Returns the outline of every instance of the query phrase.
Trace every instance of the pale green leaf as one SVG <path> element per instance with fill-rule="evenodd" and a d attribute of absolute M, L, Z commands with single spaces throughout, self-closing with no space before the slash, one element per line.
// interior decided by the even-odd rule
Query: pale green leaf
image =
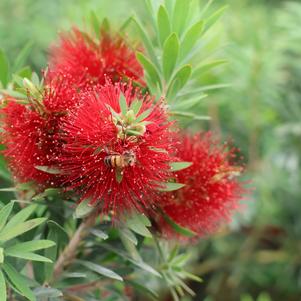
<path fill-rule="evenodd" d="M 152 235 L 150 231 L 146 228 L 151 226 L 151 224 L 150 222 L 145 215 L 141 214 L 133 214 L 132 216 L 127 219 L 126 223 L 129 228 L 133 231 L 143 236 L 148 237 L 152 237 Z"/>
<path fill-rule="evenodd" d="M 176 171 L 182 170 L 187 168 L 191 166 L 192 164 L 192 162 L 172 162 L 171 164 L 170 162 L 171 169 L 173 172 Z"/>
<path fill-rule="evenodd" d="M 141 100 L 134 100 L 131 105 L 130 108 L 134 113 L 135 116 L 139 113 L 143 103 Z"/>
<path fill-rule="evenodd" d="M 25 252 L 18 250 L 6 251 L 5 249 L 5 255 L 7 256 L 20 258 L 28 260 L 35 261 L 43 262 L 52 263 L 52 260 L 49 259 L 43 256 L 33 253 L 29 252 Z"/>
<path fill-rule="evenodd" d="M 171 27 L 169 17 L 165 7 L 162 4 L 159 8 L 157 16 L 157 23 L 160 41 L 161 45 L 163 46 L 165 42 L 165 41 L 170 34 L 171 32 Z"/>
<path fill-rule="evenodd" d="M 185 27 L 189 10 L 190 2 L 191 1 L 183 0 L 176 0 L 173 12 L 172 25 L 173 31 L 174 31 L 179 34 L 179 37 L 183 31 Z"/>
<path fill-rule="evenodd" d="M 34 293 L 36 297 L 43 298 L 53 298 L 62 297 L 63 295 L 63 293 L 57 289 L 48 287 L 37 287 L 39 288 L 34 289 L 33 293 Z"/>
<path fill-rule="evenodd" d="M 1 265 L 4 261 L 4 250 L 1 246 L 0 248 L 0 263 Z"/>
<path fill-rule="evenodd" d="M 173 32 L 168 38 L 164 44 L 162 61 L 163 65 L 163 71 L 164 77 L 167 81 L 169 80 L 176 65 L 179 49 L 179 41 L 177 35 Z"/>
<path fill-rule="evenodd" d="M 84 199 L 86 200 L 81 201 L 76 208 L 74 213 L 74 217 L 77 218 L 82 218 L 88 216 L 94 209 L 95 208 L 91 205 L 90 204 L 90 200 L 88 199 Z"/>
<path fill-rule="evenodd" d="M 12 283 L 21 294 L 29 300 L 32 301 L 36 301 L 36 298 L 33 293 L 30 289 L 24 277 L 17 271 L 16 271 L 14 267 L 7 263 L 4 263 L 3 266 L 2 265 L 4 271 Z"/>
<path fill-rule="evenodd" d="M 162 187 L 158 189 L 159 191 L 168 192 L 177 190 L 182 188 L 186 185 L 185 184 L 177 183 L 161 183 L 162 185 Z"/>
<path fill-rule="evenodd" d="M 192 76 L 192 77 L 197 78 L 201 77 L 202 75 L 215 67 L 224 64 L 228 62 L 225 60 L 213 60 L 211 61 L 205 62 L 196 67 L 193 71 Z"/>
<path fill-rule="evenodd" d="M 14 202 L 11 202 L 9 203 L 3 207 L 0 211 L 0 233 L 1 231 L 4 227 L 12 210 L 13 206 L 14 206 Z"/>
<path fill-rule="evenodd" d="M 153 109 L 148 109 L 144 111 L 136 118 L 135 122 L 138 123 L 144 120 L 145 119 L 151 114 L 152 110 Z"/>
<path fill-rule="evenodd" d="M 100 21 L 94 11 L 91 11 L 90 16 L 90 21 L 95 34 L 98 39 L 100 36 Z"/>
<path fill-rule="evenodd" d="M 227 9 L 228 5 L 225 5 L 212 14 L 209 18 L 205 19 L 204 30 L 204 32 L 208 31 L 219 19 L 224 13 L 225 10 Z"/>
<path fill-rule="evenodd" d="M 127 228 L 120 228 L 119 230 L 124 237 L 136 246 L 138 243 L 137 239 L 135 235 L 132 231 Z"/>
<path fill-rule="evenodd" d="M 5 228 L 5 230 L 6 230 L 15 226 L 18 224 L 23 222 L 26 221 L 29 216 L 36 210 L 37 206 L 36 204 L 32 204 L 28 206 L 20 211 L 11 218 L 8 222 Z"/>
<path fill-rule="evenodd" d="M 97 237 L 102 239 L 104 240 L 108 239 L 109 235 L 108 237 L 108 234 L 107 234 L 101 230 L 97 229 L 91 229 L 90 232 Z"/>
<path fill-rule="evenodd" d="M 0 233 L 0 241 L 6 241 L 16 237 L 38 226 L 47 220 L 47 218 L 36 218 L 16 225 L 15 227 L 11 227 L 7 229 L 5 227 L 4 229 L 5 231 L 2 230 Z"/>
<path fill-rule="evenodd" d="M 171 105 L 171 109 L 175 111 L 185 110 L 183 111 L 185 111 L 191 108 L 195 105 L 199 103 L 200 101 L 208 96 L 209 95 L 205 94 L 203 95 L 198 97 L 185 100 L 182 100 L 176 103 Z"/>
<path fill-rule="evenodd" d="M 33 42 L 29 41 L 21 50 L 18 54 L 15 60 L 14 61 L 13 69 L 14 71 L 18 71 L 20 68 L 24 67 L 24 65 L 31 51 L 33 44 Z M 18 73 L 21 77 L 20 72 L 18 72 Z M 24 75 L 23 77 L 25 77 Z"/>
<path fill-rule="evenodd" d="M 121 281 L 123 281 L 122 277 L 113 271 L 100 265 L 87 261 L 78 260 L 77 262 L 92 271 L 109 278 L 114 279 Z"/>
<path fill-rule="evenodd" d="M 36 169 L 50 174 L 54 174 L 55 175 L 63 173 L 61 171 L 61 170 L 58 169 L 58 168 L 47 166 L 35 166 Z"/>
<path fill-rule="evenodd" d="M 120 93 L 119 104 L 122 115 L 124 115 L 125 116 L 128 110 L 128 107 L 126 99 L 123 93 L 122 92 Z"/>
<path fill-rule="evenodd" d="M 1 269 L 0 270 L 0 300 L 5 301 L 7 300 L 6 287 L 6 283 L 5 278 Z"/>

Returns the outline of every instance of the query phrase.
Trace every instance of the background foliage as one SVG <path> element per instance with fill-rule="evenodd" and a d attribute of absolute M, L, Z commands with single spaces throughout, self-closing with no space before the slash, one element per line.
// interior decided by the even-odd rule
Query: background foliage
<path fill-rule="evenodd" d="M 230 4 L 220 25 L 215 27 L 213 37 L 206 47 L 208 52 L 218 46 L 218 52 L 212 55 L 227 60 L 228 64 L 213 69 L 203 74 L 199 81 L 202 86 L 224 83 L 231 84 L 229 87 L 215 90 L 193 110 L 201 115 L 211 115 L 212 121 L 199 121 L 199 128 L 209 127 L 224 137 L 232 136 L 235 142 L 242 150 L 249 170 L 248 178 L 253 178 L 255 188 L 252 200 L 247 201 L 243 216 L 236 219 L 229 229 L 224 229 L 214 237 L 202 241 L 191 249 L 192 256 L 198 259 L 192 271 L 204 279 L 202 285 L 195 282 L 191 284 L 197 295 L 194 300 L 240 300 L 245 301 L 258 300 L 262 301 L 275 300 L 301 300 L 301 224 L 300 181 L 301 119 L 301 31 L 300 27 L 301 13 L 301 4 L 297 2 L 273 1 L 220 0 L 215 3 L 219 5 Z M 94 10 L 100 17 L 107 16 L 118 22 L 121 17 L 125 19 L 133 12 L 145 13 L 142 0 L 95 1 L 91 0 L 65 1 L 1 0 L 0 5 L 0 45 L 14 62 L 17 54 L 29 40 L 34 44 L 27 62 L 38 71 L 45 63 L 48 45 L 55 40 L 58 30 L 69 28 L 74 23 L 84 25 L 83 16 Z M 1 183 L 3 187 L 8 187 L 8 174 L 1 160 Z M 11 197 L 9 192 L 2 192 L 1 200 L 4 205 Z"/>

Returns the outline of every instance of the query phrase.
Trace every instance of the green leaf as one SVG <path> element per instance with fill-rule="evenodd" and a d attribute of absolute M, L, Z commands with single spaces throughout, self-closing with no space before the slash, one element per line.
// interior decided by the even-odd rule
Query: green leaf
<path fill-rule="evenodd" d="M 94 11 L 91 11 L 90 16 L 90 21 L 95 34 L 98 39 L 100 36 L 100 21 Z"/>
<path fill-rule="evenodd" d="M 136 26 L 136 27 L 138 30 L 138 32 L 143 43 L 145 48 L 147 51 L 151 59 L 152 63 L 158 67 L 159 67 L 159 63 L 155 52 L 152 44 L 151 40 L 145 30 L 141 24 L 137 19 L 132 17 L 132 20 Z"/>
<path fill-rule="evenodd" d="M 1 265 L 4 261 L 4 250 L 1 246 L 0 248 L 0 263 Z"/>
<path fill-rule="evenodd" d="M 173 32 L 168 38 L 164 44 L 162 61 L 163 65 L 163 71 L 164 77 L 167 81 L 169 80 L 176 65 L 179 49 L 179 41 L 177 35 Z"/>
<path fill-rule="evenodd" d="M 57 168 L 48 166 L 35 166 L 36 169 L 47 173 L 56 175 L 58 174 L 62 174 L 62 171 Z"/>
<path fill-rule="evenodd" d="M 9 81 L 9 63 L 7 58 L 3 50 L 1 48 L 0 50 L 0 82 L 1 82 L 3 87 L 6 87 Z"/>
<path fill-rule="evenodd" d="M 136 246 L 138 243 L 137 239 L 135 235 L 132 231 L 127 228 L 120 228 L 119 230 L 124 237 Z"/>
<path fill-rule="evenodd" d="M 6 231 L 6 230 L 15 226 L 27 220 L 28 217 L 36 210 L 37 206 L 36 204 L 31 204 L 33 205 L 30 205 L 20 211 L 10 219 L 6 226 L 4 230 Z"/>
<path fill-rule="evenodd" d="M 122 181 L 123 177 L 123 173 L 122 169 L 116 168 L 115 173 L 115 178 L 118 184 L 119 182 L 119 185 Z M 133 131 L 128 131 L 129 134 L 133 133 L 131 134 L 135 135 L 137 134 Z"/>
<path fill-rule="evenodd" d="M 138 123 L 144 120 L 145 119 L 151 114 L 152 110 L 153 109 L 148 109 L 144 111 L 136 118 L 135 122 Z"/>
<path fill-rule="evenodd" d="M 170 34 L 171 32 L 171 27 L 169 17 L 165 7 L 162 5 L 160 5 L 157 16 L 157 23 L 160 41 L 161 45 L 163 46 L 165 42 L 165 41 Z"/>
<path fill-rule="evenodd" d="M 6 284 L 4 276 L 2 271 L 0 268 L 0 300 L 4 301 L 7 300 L 6 288 Z"/>
<path fill-rule="evenodd" d="M 162 89 L 162 85 L 160 77 L 156 67 L 155 66 L 144 54 L 140 52 L 136 52 L 136 55 L 138 60 L 141 64 L 145 70 L 149 77 L 149 79 L 152 85 L 157 86 L 158 83 L 160 87 L 160 89 Z"/>
<path fill-rule="evenodd" d="M 6 274 L 12 283 L 21 294 L 29 300 L 32 301 L 36 301 L 36 298 L 33 293 L 30 289 L 24 277 L 18 272 L 14 269 L 14 267 L 7 263 L 4 263 L 3 265 L 3 269 Z"/>
<path fill-rule="evenodd" d="M 17 74 L 21 77 L 26 78 L 24 77 L 28 78 L 31 78 L 32 74 L 32 71 L 30 67 L 26 66 L 27 67 L 24 67 L 17 72 Z"/>
<path fill-rule="evenodd" d="M 0 241 L 6 241 L 16 237 L 38 226 L 47 220 L 47 218 L 36 218 L 16 225 L 15 227 L 11 227 L 7 229 L 5 227 L 4 229 L 5 231 L 2 230 L 0 233 Z"/>
<path fill-rule="evenodd" d="M 163 217 L 166 222 L 172 227 L 174 231 L 184 236 L 189 237 L 193 237 L 197 234 L 191 230 L 181 226 L 174 221 L 166 214 L 162 211 L 161 212 Z"/>
<path fill-rule="evenodd" d="M 5 249 L 5 253 L 14 252 L 33 252 L 38 250 L 45 249 L 55 246 L 56 243 L 50 240 L 33 240 L 35 241 L 30 241 L 16 244 Z"/>
<path fill-rule="evenodd" d="M 197 115 L 193 113 L 188 112 L 176 111 L 170 111 L 170 114 L 174 116 L 188 118 L 194 120 L 201 120 L 201 121 L 205 120 L 209 120 L 212 118 L 208 116 Z"/>
<path fill-rule="evenodd" d="M 203 63 L 197 67 L 193 70 L 192 77 L 197 78 L 201 77 L 202 75 L 213 68 L 226 63 L 228 62 L 225 60 L 214 60 L 207 62 Z"/>
<path fill-rule="evenodd" d="M 136 289 L 142 293 L 143 293 L 143 297 L 144 296 L 148 295 L 149 296 L 154 300 L 158 300 L 159 296 L 158 296 L 157 292 L 147 287 L 143 284 L 139 283 L 135 281 L 129 280 L 127 280 L 126 283 L 130 284 L 130 286 L 134 287 Z"/>
<path fill-rule="evenodd" d="M 130 108 L 134 113 L 135 116 L 139 113 L 143 103 L 141 100 L 136 100 L 134 101 L 133 101 L 130 107 Z"/>
<path fill-rule="evenodd" d="M 74 214 L 74 218 L 82 218 L 88 216 L 95 208 L 91 205 L 90 204 L 90 199 L 86 199 L 82 201 L 81 201 L 76 208 Z"/>
<path fill-rule="evenodd" d="M 171 109 L 175 111 L 179 111 L 183 110 L 185 111 L 192 107 L 208 96 L 209 95 L 205 94 L 201 96 L 196 97 L 198 98 L 193 98 L 185 100 L 182 100 L 176 103 L 171 105 Z"/>
<path fill-rule="evenodd" d="M 201 20 L 196 23 L 189 29 L 185 35 L 182 44 L 181 42 L 180 53 L 180 59 L 182 60 L 190 53 L 200 37 L 202 36 L 204 23 L 202 20 Z"/>
<path fill-rule="evenodd" d="M 177 92 L 183 88 L 188 81 L 190 77 L 192 68 L 191 65 L 184 65 L 177 71 L 172 80 L 169 86 L 167 94 L 167 97 L 170 98 L 176 95 Z"/>
<path fill-rule="evenodd" d="M 185 186 L 185 184 L 177 183 L 162 183 L 163 187 L 158 189 L 159 191 L 166 192 L 174 191 L 180 189 Z"/>
<path fill-rule="evenodd" d="M 124 115 L 125 116 L 128 110 L 127 102 L 125 97 L 122 92 L 120 94 L 119 103 L 122 115 Z"/>
<path fill-rule="evenodd" d="M 33 293 L 34 293 L 36 297 L 43 298 L 53 298 L 62 297 L 63 295 L 63 293 L 57 289 L 48 287 L 41 287 L 34 289 Z"/>
<path fill-rule="evenodd" d="M 205 20 L 204 29 L 204 33 L 210 29 L 219 19 L 223 14 L 224 12 L 228 7 L 228 5 L 225 5 L 212 14 L 210 17 Z"/>
<path fill-rule="evenodd" d="M 98 229 L 91 229 L 90 232 L 97 237 L 102 239 L 104 240 L 108 239 L 109 235 L 104 232 Z"/>
<path fill-rule="evenodd" d="M 79 260 L 77 262 L 90 270 L 99 274 L 115 280 L 123 281 L 122 277 L 113 271 L 102 266 L 91 262 Z"/>
<path fill-rule="evenodd" d="M 183 0 L 176 0 L 176 1 L 173 13 L 172 23 L 173 27 L 173 31 L 174 31 L 179 34 L 179 37 L 185 27 L 189 10 L 190 2 L 191 1 Z"/>
<path fill-rule="evenodd" d="M 191 166 L 192 164 L 192 162 L 172 162 L 171 164 L 170 162 L 171 169 L 173 172 L 176 171 L 182 170 L 187 168 Z"/>
<path fill-rule="evenodd" d="M 152 237 L 152 235 L 148 229 L 146 228 L 151 226 L 151 223 L 145 215 L 141 214 L 133 214 L 132 216 L 127 219 L 126 223 L 129 228 L 133 231 L 143 236 L 148 237 Z"/>
<path fill-rule="evenodd" d="M 14 202 L 11 202 L 9 203 L 3 207 L 0 211 L 0 233 L 1 231 L 4 227 L 12 210 L 13 206 L 14 206 Z"/>
<path fill-rule="evenodd" d="M 31 51 L 33 44 L 30 40 L 21 50 L 18 54 L 16 58 L 14 63 L 13 68 L 14 71 L 18 71 L 20 68 L 24 67 L 24 65 Z"/>
<path fill-rule="evenodd" d="M 33 261 L 45 262 L 52 263 L 52 260 L 49 259 L 43 256 L 33 253 L 29 252 L 25 252 L 18 250 L 14 250 L 12 251 L 5 251 L 5 255 L 7 256 L 20 258 Z"/>

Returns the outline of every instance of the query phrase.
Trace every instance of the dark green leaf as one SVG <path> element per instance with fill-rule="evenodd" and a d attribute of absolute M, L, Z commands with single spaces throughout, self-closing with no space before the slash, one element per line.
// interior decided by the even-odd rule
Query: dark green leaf
<path fill-rule="evenodd" d="M 11 212 L 14 205 L 14 202 L 11 202 L 9 203 L 0 210 L 0 233 L 1 231 L 4 227 L 6 223 Z"/>
<path fill-rule="evenodd" d="M 6 284 L 4 276 L 2 271 L 0 268 L 0 300 L 5 301 L 7 300 L 6 288 Z"/>
<path fill-rule="evenodd" d="M 171 170 L 173 171 L 177 171 L 185 169 L 191 166 L 192 164 L 192 162 L 172 162 L 171 164 L 170 162 Z"/>
<path fill-rule="evenodd" d="M 17 224 L 15 227 L 11 227 L 7 229 L 5 227 L 0 233 L 0 241 L 6 241 L 16 237 L 38 226 L 47 220 L 47 218 L 37 218 L 21 223 Z"/>
<path fill-rule="evenodd" d="M 123 178 L 123 170 L 118 168 L 116 168 L 115 171 L 115 176 L 117 183 L 121 183 Z M 129 134 L 131 134 L 135 135 L 139 132 L 135 133 L 137 132 L 130 130 L 132 131 L 128 131 Z"/>
<path fill-rule="evenodd" d="M 181 42 L 180 53 L 180 58 L 181 60 L 185 58 L 192 50 L 194 46 L 197 42 L 198 40 L 201 36 L 203 32 L 203 29 L 204 23 L 202 20 L 192 25 L 192 26 L 187 32 L 184 37 L 182 44 Z"/>
<path fill-rule="evenodd" d="M 102 266 L 91 262 L 79 260 L 78 263 L 84 266 L 90 270 L 99 274 L 105 276 L 109 278 L 114 279 L 121 281 L 123 281 L 122 277 L 113 271 Z"/>
<path fill-rule="evenodd" d="M 6 87 L 8 83 L 9 79 L 9 63 L 7 58 L 3 50 L 1 48 L 0 51 L 0 82 L 1 82 L 3 87 Z"/>
<path fill-rule="evenodd" d="M 169 80 L 176 65 L 179 49 L 179 41 L 177 35 L 173 32 L 167 39 L 164 45 L 162 61 L 163 65 L 163 71 L 164 77 L 167 81 Z"/>
<path fill-rule="evenodd" d="M 25 279 L 20 273 L 16 271 L 14 267 L 7 263 L 4 263 L 3 265 L 3 269 L 6 274 L 12 283 L 21 294 L 29 300 L 32 301 L 36 301 L 36 298 L 33 293 L 30 289 Z"/>
<path fill-rule="evenodd" d="M 162 4 L 159 8 L 157 18 L 157 23 L 160 41 L 160 42 L 162 46 L 164 45 L 165 41 L 170 34 L 171 32 L 171 27 L 169 17 L 165 7 Z"/>

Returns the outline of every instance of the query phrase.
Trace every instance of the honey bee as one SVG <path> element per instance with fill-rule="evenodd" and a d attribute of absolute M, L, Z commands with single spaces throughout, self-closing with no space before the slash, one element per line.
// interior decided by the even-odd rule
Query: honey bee
<path fill-rule="evenodd" d="M 113 153 L 109 155 L 104 158 L 104 163 L 107 167 L 114 168 L 122 169 L 129 166 L 134 166 L 136 162 L 136 157 L 135 153 L 131 150 L 129 150 L 124 152 L 122 153 L 124 154 L 114 153 Z"/>

